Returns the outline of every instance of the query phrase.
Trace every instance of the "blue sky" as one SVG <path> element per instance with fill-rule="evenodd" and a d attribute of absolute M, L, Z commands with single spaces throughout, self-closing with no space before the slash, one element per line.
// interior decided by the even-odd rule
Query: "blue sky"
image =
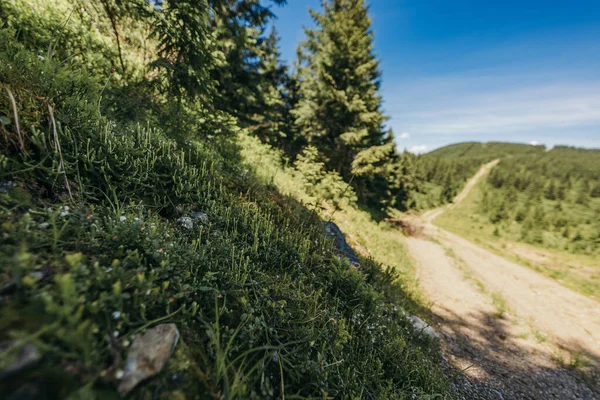
<path fill-rule="evenodd" d="M 600 148 L 600 0 L 376 0 L 369 2 L 375 35 L 375 47 L 383 73 L 382 90 L 385 112 L 390 118 L 388 125 L 394 130 L 399 148 L 420 152 L 462 141 L 496 141 L 535 142 L 552 146 L 558 144 Z M 303 27 L 313 25 L 307 8 L 320 9 L 320 0 L 289 0 L 288 6 L 274 9 L 278 16 L 276 26 L 282 39 L 280 49 L 285 60 L 294 61 L 297 42 L 304 39 Z"/>

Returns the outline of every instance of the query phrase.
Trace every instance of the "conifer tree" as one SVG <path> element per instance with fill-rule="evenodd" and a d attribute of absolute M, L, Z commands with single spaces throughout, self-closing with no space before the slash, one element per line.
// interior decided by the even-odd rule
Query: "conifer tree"
<path fill-rule="evenodd" d="M 415 192 L 419 191 L 420 179 L 417 168 L 416 159 L 415 155 L 405 152 L 398 156 L 396 161 L 390 164 L 391 171 L 390 174 L 392 176 L 391 191 L 393 195 L 391 206 L 403 211 L 416 206 L 411 194 Z"/>
<path fill-rule="evenodd" d="M 590 193 L 590 196 L 593 198 L 600 198 L 600 182 L 598 183 L 596 183 L 594 187 L 592 189 Z"/>
<path fill-rule="evenodd" d="M 220 54 L 221 62 L 212 69 L 211 75 L 217 85 L 218 94 L 213 102 L 216 108 L 225 111 L 238 118 L 242 126 L 260 126 L 259 130 L 266 126 L 268 118 L 264 117 L 263 112 L 270 107 L 281 107 L 278 90 L 281 86 L 285 68 L 281 66 L 277 49 L 277 35 L 274 30 L 270 35 L 265 35 L 267 25 L 275 16 L 269 7 L 256 0 L 209 0 L 212 11 L 211 26 L 214 40 Z M 271 0 L 278 5 L 286 4 L 286 0 Z M 269 124 L 271 129 L 277 130 L 277 124 Z"/>
<path fill-rule="evenodd" d="M 373 51 L 373 34 L 367 8 L 362 0 L 328 0 L 323 3 L 322 14 L 310 10 L 318 28 L 306 30 L 307 39 L 300 50 L 301 72 L 300 100 L 293 111 L 300 133 L 314 146 L 329 159 L 328 168 L 336 171 L 347 181 L 351 181 L 361 199 L 372 205 L 378 203 L 377 199 L 385 197 L 390 188 L 387 174 L 389 165 L 396 152 L 391 134 L 385 131 L 383 125 L 386 119 L 381 110 L 380 77 L 378 62 Z"/>
<path fill-rule="evenodd" d="M 250 131 L 257 135 L 261 140 L 283 150 L 289 154 L 294 154 L 296 149 L 294 144 L 296 140 L 295 129 L 290 111 L 295 103 L 297 88 L 296 80 L 288 72 L 288 68 L 280 61 L 280 53 L 277 47 L 279 40 L 276 29 L 273 27 L 268 37 L 264 40 L 259 48 L 260 52 L 259 70 L 260 76 L 256 89 L 256 95 L 253 103 L 249 104 L 246 117 L 246 122 Z"/>
<path fill-rule="evenodd" d="M 453 186 L 454 181 L 452 175 L 452 169 L 449 169 L 446 173 L 444 179 L 440 196 L 440 201 L 442 204 L 452 202 L 455 192 Z"/>
<path fill-rule="evenodd" d="M 557 191 L 556 186 L 554 182 L 554 180 L 552 180 L 546 188 L 544 192 L 544 197 L 549 200 L 556 200 L 557 196 Z"/>

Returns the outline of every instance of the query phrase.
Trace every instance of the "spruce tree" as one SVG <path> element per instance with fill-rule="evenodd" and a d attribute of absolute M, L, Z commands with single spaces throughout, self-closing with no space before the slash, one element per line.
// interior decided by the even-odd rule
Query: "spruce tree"
<path fill-rule="evenodd" d="M 549 200 L 556 200 L 557 196 L 557 191 L 556 186 L 554 182 L 554 180 L 552 180 L 546 188 L 544 192 L 544 197 Z"/>
<path fill-rule="evenodd" d="M 278 129 L 277 123 L 271 124 L 263 113 L 271 107 L 280 108 L 281 104 L 278 91 L 281 86 L 285 68 L 281 66 L 277 49 L 277 36 L 275 31 L 266 36 L 267 25 L 275 16 L 269 7 L 256 0 L 209 0 L 212 11 L 210 24 L 214 40 L 220 56 L 220 63 L 212 69 L 211 75 L 217 86 L 218 95 L 214 99 L 215 108 L 225 111 L 238 118 L 240 125 L 260 129 L 267 127 L 275 133 Z M 272 0 L 277 5 L 285 5 L 286 0 Z"/>
<path fill-rule="evenodd" d="M 420 190 L 421 179 L 419 175 L 417 162 L 416 161 L 416 156 L 408 152 L 405 152 L 398 156 L 396 161 L 390 164 L 390 174 L 392 178 L 391 183 L 392 201 L 391 206 L 403 211 L 417 206 L 412 195 Z"/>
<path fill-rule="evenodd" d="M 443 204 L 452 202 L 455 192 L 453 186 L 453 182 L 452 171 L 450 168 L 445 175 L 440 196 L 440 202 Z"/>
<path fill-rule="evenodd" d="M 260 138 L 263 142 L 268 143 L 283 150 L 290 155 L 294 155 L 297 151 L 295 129 L 292 116 L 290 112 L 296 100 L 297 82 L 288 72 L 287 68 L 280 60 L 281 56 L 277 47 L 279 40 L 276 29 L 273 27 L 268 37 L 264 40 L 259 48 L 259 68 L 260 78 L 257 83 L 255 95 L 252 103 L 248 105 L 245 121 L 250 131 Z"/>
<path fill-rule="evenodd" d="M 600 198 L 600 183 L 596 183 L 594 187 L 592 188 L 590 193 L 590 197 L 595 198 Z"/>
<path fill-rule="evenodd" d="M 396 154 L 392 135 L 384 130 L 385 117 L 381 111 L 380 80 L 379 63 L 373 52 L 373 34 L 367 8 L 362 0 L 328 0 L 323 3 L 323 13 L 310 10 L 317 27 L 306 31 L 307 39 L 300 49 L 301 73 L 300 100 L 293 111 L 299 131 L 307 140 L 329 159 L 327 167 L 338 172 L 346 181 L 351 181 L 360 199 L 371 205 L 381 205 L 379 199 L 389 195 L 389 163 Z"/>

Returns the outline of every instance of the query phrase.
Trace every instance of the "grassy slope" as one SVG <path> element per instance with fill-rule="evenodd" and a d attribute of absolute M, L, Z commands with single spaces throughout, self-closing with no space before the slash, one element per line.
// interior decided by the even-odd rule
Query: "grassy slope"
<path fill-rule="evenodd" d="M 594 272 L 600 270 L 600 262 L 595 257 L 571 254 L 564 251 L 551 250 L 524 244 L 520 244 L 523 248 L 548 254 L 550 259 L 548 263 L 534 262 L 514 252 L 506 251 L 513 243 L 518 241 L 520 234 L 520 225 L 514 222 L 509 226 L 502 230 L 501 237 L 495 234 L 495 226 L 489 222 L 487 217 L 477 213 L 478 203 L 482 196 L 482 191 L 485 184 L 485 176 L 473 189 L 460 205 L 450 207 L 447 211 L 435 220 L 435 224 L 451 232 L 458 234 L 503 256 L 508 257 L 545 275 L 557 280 L 572 289 L 589 296 L 596 296 L 600 291 L 600 277 L 598 272 L 589 273 L 591 267 Z M 576 267 L 582 264 L 590 268 L 584 269 Z"/>
<path fill-rule="evenodd" d="M 0 341 L 14 339 L 35 344 L 44 357 L 36 367 L 10 380 L 0 382 L 0 393 L 10 393 L 28 382 L 41 383 L 48 398 L 116 398 L 114 386 L 133 336 L 144 329 L 166 321 L 176 323 L 182 335 L 175 354 L 162 373 L 135 389 L 132 398 L 189 397 L 262 398 L 284 397 L 324 397 L 418 398 L 446 391 L 446 383 L 437 363 L 437 351 L 413 332 L 401 307 L 419 308 L 406 294 L 414 282 L 411 267 L 397 238 L 349 205 L 332 215 L 360 250 L 372 252 L 372 260 L 363 260 L 360 272 L 336 254 L 318 217 L 299 202 L 279 192 L 294 194 L 301 201 L 312 202 L 286 173 L 273 178 L 279 190 L 263 182 L 278 161 L 254 163 L 246 146 L 245 155 L 263 177 L 259 180 L 249 168 L 203 141 L 181 148 L 161 131 L 161 126 L 140 126 L 126 121 L 116 122 L 100 114 L 98 106 L 105 82 L 95 79 L 74 59 L 59 63 L 19 47 L 11 33 L 3 32 L 0 42 L 0 73 L 17 98 L 26 153 L 15 150 L 15 132 L 10 125 L 3 129 L 5 141 L 0 159 L 0 286 L 3 292 L 0 304 Z M 177 220 L 194 212 L 204 212 L 208 219 L 194 220 L 192 227 Z M 0 112 L 9 116 L 12 108 L 5 97 L 0 99 Z M 49 132 L 60 143 L 61 153 L 45 139 Z M 271 151 L 254 141 L 253 152 L 267 154 Z M 51 117 L 43 101 L 59 104 Z M 383 269 L 379 262 L 394 266 L 401 277 Z M 15 351 L 1 356 L 0 367 L 16 355 Z M 53 134 L 53 118 L 58 126 Z"/>
<path fill-rule="evenodd" d="M 318 212 L 323 219 L 335 222 L 346 235 L 349 244 L 365 257 L 369 257 L 378 263 L 392 267 L 399 275 L 399 279 L 405 291 L 411 294 L 409 302 L 404 305 L 411 311 L 422 313 L 428 311 L 423 308 L 424 300 L 418 289 L 414 266 L 403 244 L 403 234 L 397 229 L 393 228 L 387 223 L 374 221 L 368 213 L 348 204 L 341 204 L 335 207 L 307 194 L 302 188 L 302 181 L 293 168 L 282 167 L 280 152 L 260 144 L 256 139 L 243 134 L 240 138 L 244 160 L 253 167 L 256 172 L 265 182 L 273 184 L 282 193 L 291 196 L 301 203 Z"/>

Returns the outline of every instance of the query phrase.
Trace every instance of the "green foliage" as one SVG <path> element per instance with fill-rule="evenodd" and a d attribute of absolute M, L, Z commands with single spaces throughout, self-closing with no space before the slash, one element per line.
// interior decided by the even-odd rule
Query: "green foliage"
<path fill-rule="evenodd" d="M 303 183 L 303 190 L 310 195 L 323 200 L 328 201 L 335 205 L 338 205 L 343 202 L 349 204 L 355 204 L 357 199 L 352 187 L 343 181 L 343 180 L 337 173 L 325 170 L 325 162 L 320 162 L 318 150 L 312 146 L 308 146 L 304 150 L 297 158 L 294 165 Z"/>
<path fill-rule="evenodd" d="M 209 20 L 209 10 L 207 1 L 187 0 L 170 0 L 163 3 L 161 8 L 152 13 L 156 15 L 152 22 L 151 38 L 157 39 L 157 53 L 159 57 L 153 61 L 151 65 L 164 71 L 166 76 L 168 93 L 177 97 L 185 95 L 191 97 L 213 93 L 213 84 L 209 74 L 215 62 L 208 24 Z"/>
<path fill-rule="evenodd" d="M 473 161 L 483 162 L 499 158 L 503 161 L 493 169 L 487 178 L 478 211 L 487 216 L 492 224 L 503 225 L 516 223 L 520 232 L 518 240 L 552 249 L 563 250 L 573 253 L 596 254 L 600 248 L 593 242 L 596 229 L 593 223 L 600 217 L 600 204 L 597 200 L 600 165 L 600 151 L 560 146 L 547 150 L 542 146 L 508 143 L 479 143 L 473 142 L 451 145 L 427 154 L 426 157 L 434 157 L 441 160 L 449 160 L 465 163 Z M 578 236 L 573 236 L 568 232 L 580 232 Z"/>
<path fill-rule="evenodd" d="M 481 159 L 449 159 L 433 157 L 428 154 L 418 156 L 404 151 L 393 165 L 394 187 L 392 191 L 394 201 L 393 206 L 399 210 L 432 208 L 452 202 L 464 184 L 481 167 Z"/>
<path fill-rule="evenodd" d="M 351 181 L 361 201 L 377 207 L 387 193 L 388 180 L 385 169 L 386 164 L 392 160 L 395 150 L 391 135 L 385 131 L 383 125 L 386 119 L 381 110 L 381 97 L 378 92 L 380 71 L 373 50 L 373 36 L 366 7 L 362 0 L 334 0 L 323 3 L 323 14 L 310 11 L 318 28 L 306 30 L 307 39 L 300 51 L 300 100 L 293 111 L 300 133 L 327 158 L 327 167 L 339 173 L 346 182 Z"/>
<path fill-rule="evenodd" d="M 0 340 L 14 339 L 35 344 L 43 355 L 42 361 L 13 380 L 0 382 L 0 393 L 11 393 L 27 382 L 49 382 L 43 393 L 50 398 L 112 398 L 127 349 L 136 334 L 161 322 L 175 322 L 181 333 L 181 341 L 164 371 L 143 383 L 132 392 L 131 398 L 219 397 L 272 398 L 286 394 L 299 397 L 380 398 L 426 398 L 447 392 L 435 349 L 417 338 L 401 306 L 404 294 L 395 274 L 372 260 L 362 260 L 360 271 L 338 256 L 317 215 L 262 183 L 237 157 L 237 146 L 231 141 L 241 133 L 228 114 L 208 112 L 201 99 L 191 96 L 208 90 L 198 69 L 207 64 L 185 65 L 196 57 L 186 52 L 208 49 L 181 49 L 183 40 L 209 40 L 197 37 L 159 43 L 159 50 L 182 56 L 166 69 L 162 78 L 190 86 L 164 91 L 151 85 L 147 92 L 156 98 L 138 116 L 114 111 L 131 104 L 120 97 L 121 89 L 137 87 L 128 81 L 106 79 L 107 70 L 88 65 L 84 58 L 64 58 L 55 53 L 40 59 L 35 31 L 22 43 L 14 29 L 0 29 L 0 80 L 14 94 L 22 130 L 12 121 L 13 107 L 8 96 L 0 95 L 3 141 L 0 174 L 0 288 L 10 287 L 0 302 Z M 329 195 L 333 201 L 352 200 L 352 193 L 336 174 L 324 172 L 309 151 L 296 162 L 303 179 L 317 179 L 322 190 L 334 189 Z M 203 24 L 202 7 L 181 15 L 192 2 L 170 2 L 152 15 L 174 25 L 191 17 L 193 24 Z M 111 49 L 109 59 L 120 63 L 110 23 L 103 26 L 101 49 Z M 121 27 L 133 11 L 113 9 Z M 125 60 L 124 76 L 136 69 Z M 85 29 L 83 43 L 96 35 Z M 21 3 L 10 18 L 21 16 Z M 174 105 L 164 100 L 173 95 L 178 98 Z M 154 78 L 147 75 L 141 82 L 148 85 Z M 101 52 L 89 56 L 105 59 Z M 24 148 L 17 145 L 20 134 Z M 74 47 L 62 49 L 67 55 Z"/>
<path fill-rule="evenodd" d="M 600 216 L 600 202 L 592 195 L 600 166 L 600 152 L 596 150 L 586 150 L 559 146 L 546 152 L 516 156 L 502 162 L 492 170 L 487 180 L 486 190 L 480 206 L 480 211 L 490 217 L 490 221 L 495 224 L 516 222 L 521 224 L 521 240 L 546 247 L 564 250 L 574 253 L 597 254 L 599 249 L 594 240 L 596 229 L 594 223 Z M 574 237 L 569 231 L 578 232 Z"/>
<path fill-rule="evenodd" d="M 270 7 L 253 0 L 215 0 L 210 2 L 214 14 L 210 24 L 216 47 L 222 56 L 221 62 L 211 70 L 211 75 L 218 87 L 218 93 L 213 100 L 216 108 L 227 112 L 236 117 L 240 125 L 247 128 L 265 142 L 290 151 L 295 140 L 289 110 L 291 106 L 288 92 L 292 84 L 286 66 L 282 64 L 277 46 L 279 39 L 274 26 L 269 35 L 265 32 L 267 26 L 275 16 Z M 278 0 L 272 2 L 281 6 L 286 1 Z"/>
<path fill-rule="evenodd" d="M 499 158 L 530 154 L 542 154 L 546 148 L 542 145 L 534 145 L 514 143 L 498 142 L 489 142 L 485 143 L 475 142 L 463 142 L 446 146 L 428 153 L 428 156 L 453 159 L 466 159 L 473 158 L 478 159 L 483 163 Z"/>

